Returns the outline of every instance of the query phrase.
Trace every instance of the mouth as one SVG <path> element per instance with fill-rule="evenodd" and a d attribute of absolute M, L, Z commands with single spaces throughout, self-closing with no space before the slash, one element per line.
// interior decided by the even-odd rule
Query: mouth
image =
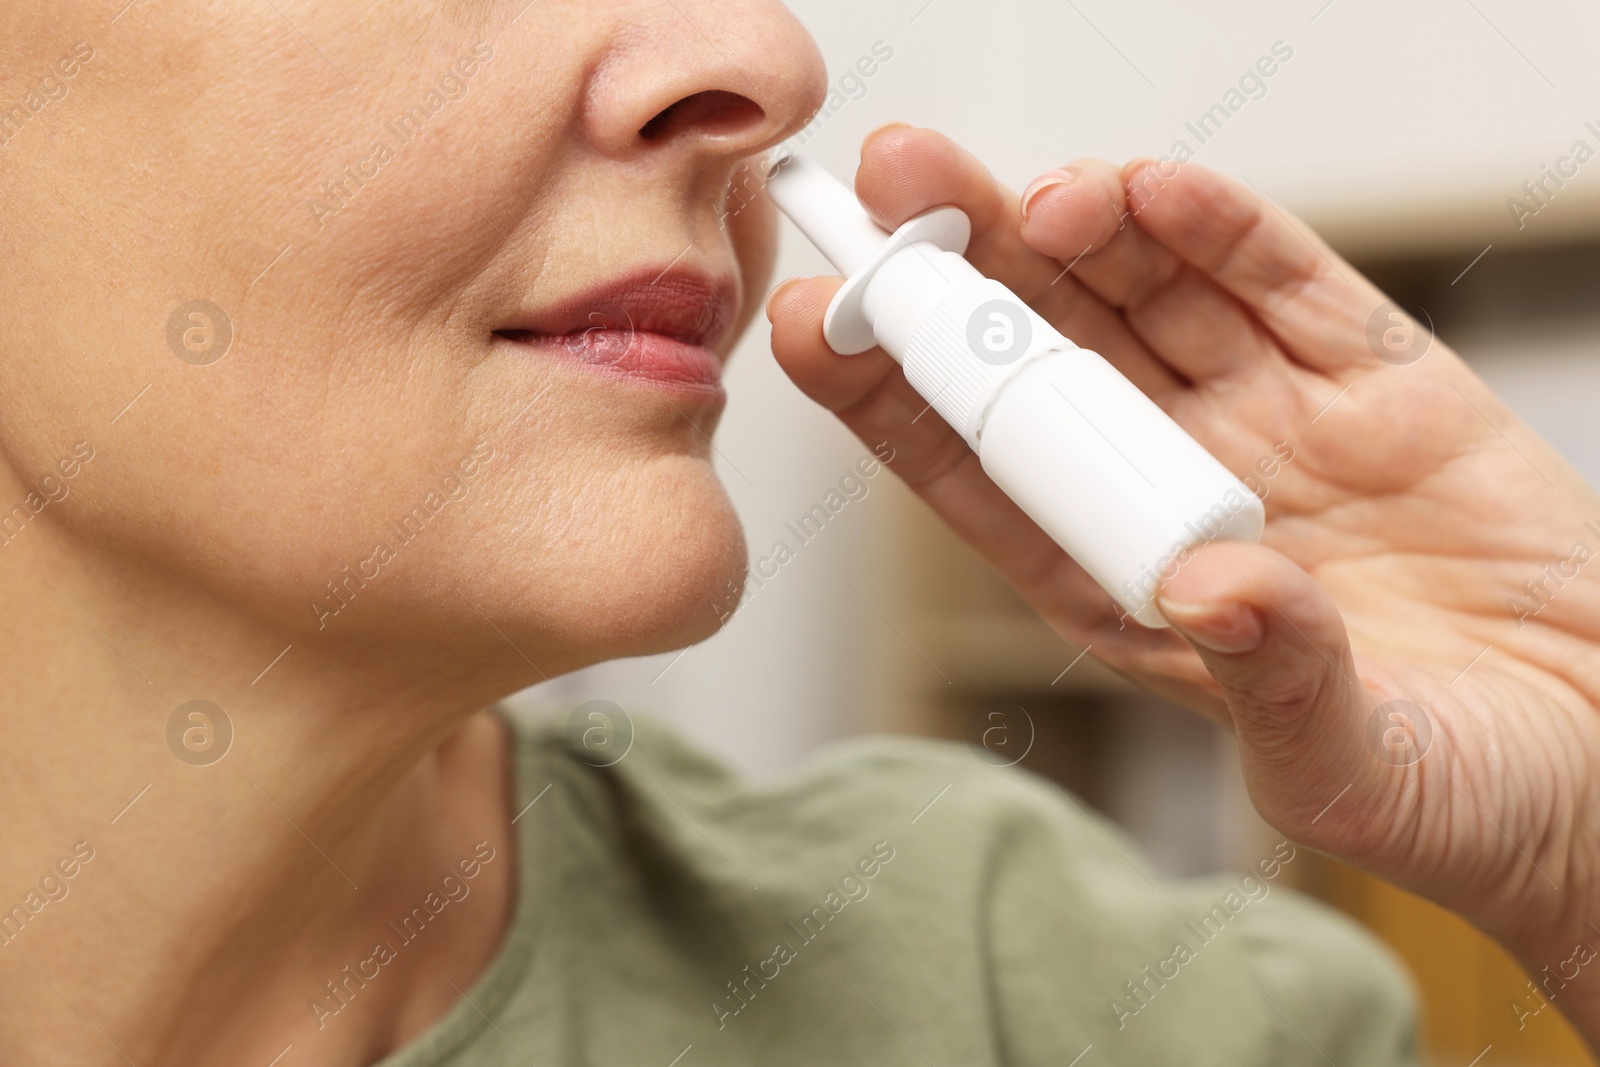
<path fill-rule="evenodd" d="M 716 279 L 692 270 L 668 268 L 610 282 L 550 308 L 537 311 L 495 332 L 496 337 L 521 349 L 579 364 L 606 375 L 652 385 L 685 395 L 722 398 L 722 361 L 714 347 L 726 339 L 737 316 L 739 295 L 737 282 L 731 278 Z"/>

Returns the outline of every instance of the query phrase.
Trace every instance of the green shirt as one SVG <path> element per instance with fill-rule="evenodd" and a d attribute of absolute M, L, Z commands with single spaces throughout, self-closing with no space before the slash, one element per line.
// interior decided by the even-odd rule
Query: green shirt
<path fill-rule="evenodd" d="M 1295 849 L 1285 843 L 1244 877 L 1166 884 L 1149 872 L 1120 833 L 1047 781 L 987 765 L 964 747 L 916 740 L 871 740 L 838 747 L 786 782 L 753 788 L 657 726 L 640 722 L 627 754 L 608 768 L 556 723 L 518 724 L 517 794 L 520 886 L 511 932 L 489 969 L 446 1016 L 382 1067 L 550 1067 L 585 1064 L 679 1067 L 828 1064 L 925 1067 L 1155 1065 L 1391 1065 L 1416 1063 L 1412 992 L 1386 952 L 1352 923 L 1276 884 Z"/>

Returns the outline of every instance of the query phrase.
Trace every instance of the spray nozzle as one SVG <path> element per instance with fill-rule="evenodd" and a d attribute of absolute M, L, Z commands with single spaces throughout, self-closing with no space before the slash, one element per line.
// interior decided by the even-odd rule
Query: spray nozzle
<path fill-rule="evenodd" d="M 779 207 L 842 274 L 847 277 L 871 264 L 892 236 L 877 225 L 859 203 L 853 191 L 810 158 L 781 149 L 769 162 L 769 191 Z"/>
<path fill-rule="evenodd" d="M 824 319 L 824 337 L 835 351 L 849 356 L 879 345 L 902 365 L 906 381 L 974 449 L 989 477 L 1096 580 L 1128 615 L 1147 627 L 1166 626 L 1153 597 L 1162 575 L 1191 547 L 1217 536 L 1250 541 L 1259 538 L 1265 518 L 1261 502 L 1152 401 L 1100 356 L 1076 346 L 1001 283 L 985 277 L 962 257 L 971 236 L 970 219 L 956 207 L 938 208 L 908 221 L 891 235 L 873 221 L 849 188 L 811 160 L 781 148 L 767 160 L 766 177 L 773 200 L 846 277 Z"/>
<path fill-rule="evenodd" d="M 891 234 L 872 220 L 851 189 L 815 161 L 782 146 L 766 158 L 767 191 L 778 206 L 847 280 L 829 309 L 824 328 L 827 341 L 834 350 L 845 355 L 861 353 L 879 343 L 873 317 L 863 303 L 867 288 L 879 270 L 899 253 L 920 246 L 926 260 L 938 252 L 964 253 L 971 237 L 971 223 L 963 211 L 953 207 L 941 207 L 915 217 Z"/>

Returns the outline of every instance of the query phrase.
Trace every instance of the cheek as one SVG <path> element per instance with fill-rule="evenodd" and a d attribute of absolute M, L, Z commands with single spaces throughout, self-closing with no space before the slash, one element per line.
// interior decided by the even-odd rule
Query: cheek
<path fill-rule="evenodd" d="M 379 434 L 355 416 L 334 435 L 287 400 L 308 397 L 313 385 L 258 379 L 275 404 L 249 389 L 228 387 L 141 401 L 139 416 L 173 429 L 167 433 L 128 439 L 86 468 L 61 516 L 91 536 L 103 537 L 280 621 L 314 641 L 385 636 L 397 627 L 494 626 L 487 638 L 548 650 L 568 665 L 679 648 L 714 633 L 737 596 L 745 565 L 744 535 L 700 434 L 661 403 L 620 408 L 615 387 L 571 371 L 552 372 L 544 399 L 517 424 L 507 418 L 516 408 L 486 412 L 439 388 L 388 393 L 384 410 L 398 425 L 449 427 L 447 432 Z M 441 484 L 482 446 L 469 497 L 450 501 Z M 141 486 L 151 470 L 165 486 L 157 510 Z M 460 390 L 495 392 L 482 381 L 468 381 Z M 390 559 L 374 555 L 379 544 L 393 551 Z"/>
<path fill-rule="evenodd" d="M 505 243 L 504 227 L 529 216 L 565 123 L 572 77 L 557 56 L 530 85 L 501 51 L 431 118 L 426 135 L 403 143 L 390 128 L 477 37 L 464 30 L 456 48 L 401 59 L 374 51 L 423 47 L 416 40 L 369 42 L 346 26 L 366 17 L 329 10 L 307 33 L 362 71 L 396 70 L 392 85 L 362 79 L 362 93 L 330 92 L 327 61 L 288 34 L 269 5 L 259 24 L 224 15 L 160 46 L 144 41 L 151 82 L 125 94 L 73 94 L 76 120 L 98 132 L 99 171 L 43 159 L 73 203 L 92 206 L 93 229 L 39 183 L 7 203 L 68 237 L 0 256 L 12 311 L 0 305 L 0 324 L 36 362 L 0 361 L 0 446 L 24 473 L 46 471 L 80 438 L 101 456 L 74 483 L 59 520 L 303 630 L 318 631 L 315 604 L 337 583 L 351 596 L 332 626 L 351 636 L 413 620 L 436 624 L 453 610 L 477 628 L 479 608 L 511 637 L 564 642 L 602 655 L 640 654 L 679 646 L 713 632 L 728 588 L 743 573 L 744 539 L 700 437 L 660 401 L 620 401 L 613 388 L 547 368 L 503 368 L 486 357 L 490 297 L 476 306 L 472 280 Z M 762 295 L 776 249 L 773 208 L 759 195 L 725 230 L 703 238 L 733 244 L 745 275 L 746 320 Z M 168 319 L 183 303 L 204 299 L 222 310 L 233 332 L 229 350 L 215 362 L 188 361 L 171 349 Z M 403 545 L 395 530 L 483 440 L 496 449 L 464 500 L 449 502 Z M 509 421 L 547 383 L 554 388 L 522 427 Z M 541 263 L 549 249 L 529 244 L 519 262 Z M 376 545 L 395 551 L 369 579 Z M 124 195 L 127 173 L 140 174 L 139 197 Z"/>

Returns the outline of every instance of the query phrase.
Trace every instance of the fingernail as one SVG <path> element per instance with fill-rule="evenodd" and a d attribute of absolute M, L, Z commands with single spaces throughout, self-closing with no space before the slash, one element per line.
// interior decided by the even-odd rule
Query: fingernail
<path fill-rule="evenodd" d="M 1026 222 L 1037 199 L 1048 190 L 1071 182 L 1076 177 L 1071 171 L 1057 170 L 1046 174 L 1036 179 L 1025 190 L 1021 199 L 1021 218 Z"/>
<path fill-rule="evenodd" d="M 1217 653 L 1236 655 L 1253 652 L 1263 644 L 1266 634 L 1264 621 L 1254 607 L 1238 603 L 1191 604 L 1170 601 L 1163 598 L 1157 602 L 1162 615 L 1181 633 L 1197 644 Z"/>

